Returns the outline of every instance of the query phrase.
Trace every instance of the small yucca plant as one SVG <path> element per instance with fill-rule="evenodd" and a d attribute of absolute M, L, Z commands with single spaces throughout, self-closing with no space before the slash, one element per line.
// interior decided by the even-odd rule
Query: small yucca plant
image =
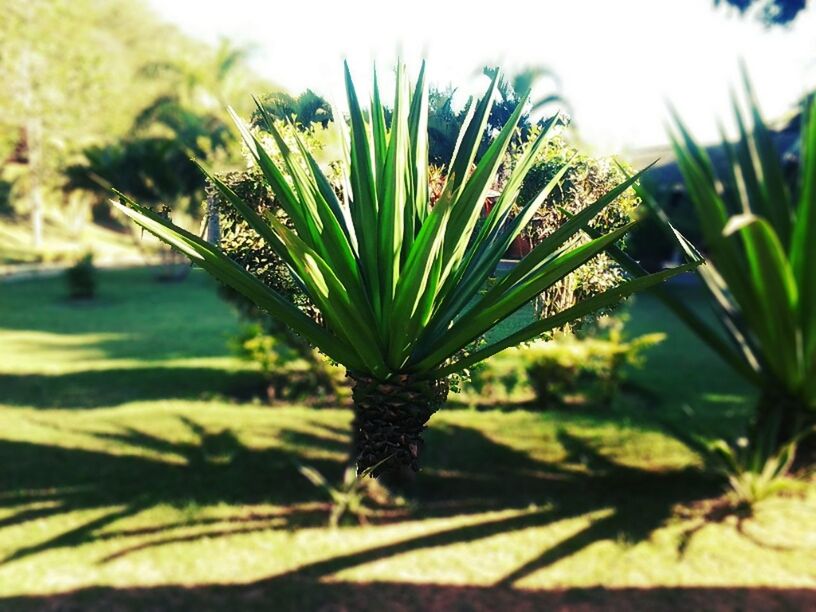
<path fill-rule="evenodd" d="M 367 525 L 370 519 L 403 513 L 408 508 L 404 498 L 395 496 L 378 482 L 366 478 L 375 472 L 379 466 L 376 464 L 365 469 L 358 474 L 352 465 L 347 466 L 339 483 L 333 483 L 312 466 L 297 464 L 298 470 L 305 478 L 328 497 L 331 505 L 327 524 L 333 528 L 338 527 L 344 519 L 352 519 L 361 525 Z"/>
<path fill-rule="evenodd" d="M 556 230 L 487 291 L 485 285 L 504 253 L 566 171 L 568 164 L 515 217 L 510 212 L 523 181 L 556 118 L 551 119 L 528 147 L 489 214 L 478 224 L 486 197 L 528 100 L 525 95 L 508 122 L 473 168 L 494 97 L 498 74 L 478 101 L 472 101 L 439 198 L 432 204 L 429 195 L 427 96 L 424 65 L 411 91 L 402 66 L 396 69 L 396 92 L 389 124 L 375 78 L 370 112 L 364 113 L 346 66 L 349 113 L 345 187 L 342 201 L 305 146 L 292 151 L 267 116 L 267 129 L 273 135 L 284 163 L 279 167 L 237 117 L 238 129 L 294 229 L 287 228 L 274 214 L 263 218 L 216 177 L 206 173 L 225 198 L 284 261 L 322 316 L 320 325 L 209 244 L 123 196 L 114 204 L 147 230 L 189 256 L 196 263 L 288 325 L 345 368 L 353 383 L 355 445 L 359 470 L 388 462 L 417 468 L 423 428 L 432 414 L 446 400 L 448 375 L 508 348 L 695 266 L 697 262 L 631 280 L 557 314 L 531 324 L 504 339 L 467 355 L 461 350 L 553 284 L 625 236 L 634 223 L 580 244 L 575 240 L 595 216 L 636 182 L 636 176 L 622 183 Z M 346 122 L 337 121 L 338 129 L 346 130 Z"/>
<path fill-rule="evenodd" d="M 770 452 L 755 441 L 750 441 L 746 438 L 739 438 L 735 443 L 729 444 L 722 439 L 706 445 L 706 451 L 718 458 L 729 483 L 731 497 L 735 506 L 744 506 L 751 507 L 767 498 L 797 489 L 797 481 L 786 476 L 793 463 L 796 446 L 796 441 L 792 441 Z"/>

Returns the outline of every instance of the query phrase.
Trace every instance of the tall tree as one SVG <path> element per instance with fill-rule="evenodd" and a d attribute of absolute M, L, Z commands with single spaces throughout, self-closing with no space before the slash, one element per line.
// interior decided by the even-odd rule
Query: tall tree
<path fill-rule="evenodd" d="M 83 27 L 76 18 L 76 10 L 82 10 L 83 0 L 77 2 L 34 0 L 26 2 L 5 0 L 2 7 L 3 19 L 0 23 L 0 36 L 4 41 L 0 58 L 0 81 L 3 85 L 3 115 L 10 128 L 18 131 L 28 168 L 27 179 L 34 247 L 39 247 L 42 241 L 44 184 L 59 164 L 59 141 L 78 127 L 72 118 L 85 105 L 93 106 L 93 85 L 100 77 L 95 73 L 99 65 L 95 60 L 98 52 L 92 44 L 88 26 Z M 92 116 L 97 113 L 82 113 Z"/>
<path fill-rule="evenodd" d="M 308 128 L 314 124 L 318 124 L 325 128 L 333 119 L 331 106 L 327 100 L 310 89 L 308 89 L 296 97 L 284 91 L 270 93 L 260 98 L 260 105 L 266 113 L 275 118 L 286 120 L 291 120 L 297 125 L 303 128 Z M 251 122 L 252 126 L 263 125 L 263 120 L 260 110 L 255 110 L 252 115 Z"/>
<path fill-rule="evenodd" d="M 160 126 L 171 132 L 175 146 L 183 153 L 207 160 L 210 164 L 223 169 L 240 158 L 238 143 L 228 126 L 230 120 L 226 110 L 231 100 L 247 98 L 236 93 L 248 85 L 251 75 L 245 64 L 250 52 L 249 48 L 235 45 L 223 39 L 218 47 L 202 61 L 202 53 L 147 64 L 140 69 L 141 74 L 150 78 L 166 80 L 167 88 L 138 115 L 134 127 L 136 133 L 150 134 L 153 127 Z M 206 213 L 209 240 L 214 243 L 220 239 L 217 205 L 208 196 Z M 197 181 L 191 196 L 203 196 L 205 184 L 203 176 L 196 172 Z M 184 155 L 175 154 L 174 158 L 183 159 Z"/>

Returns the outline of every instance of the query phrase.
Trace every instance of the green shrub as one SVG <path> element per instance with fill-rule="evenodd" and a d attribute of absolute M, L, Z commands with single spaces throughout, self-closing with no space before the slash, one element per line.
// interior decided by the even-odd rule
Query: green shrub
<path fill-rule="evenodd" d="M 314 396 L 336 396 L 343 379 L 342 370 L 330 365 L 312 350 L 305 350 L 297 343 L 292 341 L 283 334 L 270 335 L 258 322 L 244 326 L 239 334 L 232 342 L 234 349 L 239 356 L 259 365 L 268 383 L 267 392 L 270 400 L 283 399 L 297 399 Z"/>
<path fill-rule="evenodd" d="M 551 408 L 574 404 L 600 406 L 609 405 L 625 381 L 625 366 L 639 367 L 643 364 L 645 351 L 663 340 L 665 336 L 661 333 L 649 334 L 632 339 L 625 339 L 621 319 L 606 316 L 599 321 L 597 333 L 584 337 L 568 332 L 560 332 L 548 340 L 540 340 L 509 350 L 487 361 L 484 366 L 473 372 L 467 388 L 487 399 L 498 400 L 512 400 L 526 388 L 533 392 L 541 408 Z"/>
<path fill-rule="evenodd" d="M 65 278 L 68 290 L 68 294 L 71 299 L 94 299 L 97 285 L 97 270 L 93 263 L 93 255 L 89 253 L 84 256 L 71 267 L 65 271 Z"/>
<path fill-rule="evenodd" d="M 580 152 L 561 135 L 551 139 L 539 154 L 538 159 L 526 178 L 519 194 L 517 205 L 521 207 L 530 202 L 569 162 L 569 168 L 563 175 L 545 203 L 539 208 L 520 236 L 533 247 L 550 235 L 566 221 L 566 213 L 575 214 L 584 209 L 626 179 L 626 174 L 614 159 L 596 158 Z M 601 253 L 541 294 L 534 304 L 538 317 L 545 317 L 568 308 L 585 299 L 601 293 L 619 284 L 624 278 L 623 270 L 607 253 Z M 596 232 L 605 233 L 619 228 L 628 223 L 641 201 L 632 189 L 628 189 L 588 224 Z M 534 138 L 538 129 L 534 127 L 530 137 Z M 582 239 L 585 243 L 589 238 L 585 235 Z M 625 246 L 624 240 L 618 246 Z"/>
<path fill-rule="evenodd" d="M 662 341 L 665 336 L 659 333 L 645 335 L 626 341 L 619 329 L 613 329 L 607 338 L 590 337 L 581 338 L 569 333 L 558 334 L 552 341 L 544 342 L 540 341 L 522 349 L 521 358 L 524 364 L 529 382 L 542 406 L 546 408 L 577 402 L 595 405 L 609 405 L 620 389 L 625 379 L 624 366 L 642 366 L 644 351 Z"/>
<path fill-rule="evenodd" d="M 337 396 L 342 393 L 344 379 L 328 360 L 289 327 L 269 315 L 237 291 L 222 285 L 218 293 L 227 301 L 233 305 L 248 324 L 232 342 L 233 346 L 242 357 L 257 364 L 267 378 L 269 400 L 285 398 L 303 398 L 307 396 Z M 314 320 L 320 322 L 320 315 L 292 276 L 285 263 L 223 198 L 220 192 L 209 184 L 207 193 L 218 205 L 220 231 L 220 248 L 234 261 L 261 280 L 266 285 L 288 299 Z M 219 179 L 261 214 L 274 214 L 290 228 L 290 222 L 267 187 L 257 167 L 253 166 L 245 170 L 221 175 Z M 316 148 L 327 151 L 327 164 L 331 164 L 328 132 L 319 125 L 301 128 L 301 137 L 306 139 Z M 280 121 L 276 126 L 289 137 L 293 128 Z M 254 131 L 262 142 L 270 136 L 257 126 Z"/>
<path fill-rule="evenodd" d="M 513 402 L 519 393 L 529 386 L 526 373 L 523 364 L 517 355 L 518 349 L 510 349 L 471 369 L 467 378 L 461 382 L 461 391 L 468 395 L 477 395 L 481 400 Z"/>

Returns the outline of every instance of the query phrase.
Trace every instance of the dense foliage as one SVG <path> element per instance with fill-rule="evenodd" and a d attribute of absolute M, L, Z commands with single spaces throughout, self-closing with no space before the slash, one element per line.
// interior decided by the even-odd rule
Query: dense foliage
<path fill-rule="evenodd" d="M 580 152 L 560 136 L 549 140 L 531 169 L 519 193 L 518 206 L 523 207 L 567 165 L 567 169 L 545 203 L 535 213 L 520 235 L 531 246 L 539 244 L 564 223 L 567 214 L 576 214 L 626 179 L 625 167 L 610 159 L 599 159 Z M 623 271 L 607 253 L 601 253 L 543 293 L 534 301 L 539 316 L 547 316 L 571 306 L 579 301 L 598 294 L 620 283 L 625 276 Z M 640 200 L 633 190 L 627 190 L 591 221 L 590 227 L 602 233 L 623 227 L 634 215 Z M 536 134 L 539 128 L 532 128 L 532 135 Z"/>
<path fill-rule="evenodd" d="M 575 214 L 598 199 L 626 179 L 625 171 L 610 159 L 596 159 L 581 153 L 560 134 L 551 138 L 542 149 L 522 184 L 512 215 L 519 214 L 553 179 L 564 165 L 569 165 L 548 197 L 522 231 L 517 241 L 532 246 L 538 244 L 563 224 L 566 218 L 562 210 Z M 235 261 L 296 303 L 316 319 L 319 315 L 290 273 L 285 263 L 266 245 L 216 189 L 211 187 L 209 194 L 219 202 L 223 233 L 220 247 Z M 579 301 L 614 287 L 625 278 L 622 270 L 606 253 L 601 253 L 537 297 L 535 303 L 537 316 L 545 317 L 575 305 Z M 245 318 L 258 324 L 267 338 L 252 338 L 253 347 L 262 343 L 279 348 L 278 354 L 312 359 L 315 368 L 324 373 L 315 380 L 315 392 L 320 393 L 328 376 L 324 364 L 298 336 L 266 315 L 237 292 L 224 287 L 222 294 L 237 305 Z M 283 223 L 291 227 L 285 213 L 266 186 L 258 167 L 250 166 L 245 170 L 219 176 L 229 187 L 264 215 L 274 210 Z M 277 130 L 294 146 L 292 129 L 298 129 L 310 148 L 326 167 L 336 169 L 340 152 L 328 136 L 333 132 L 320 122 L 286 124 L 283 117 L 275 123 Z M 605 231 L 617 229 L 629 222 L 639 201 L 632 189 L 622 194 L 591 221 L 591 227 Z M 540 134 L 541 127 L 527 125 L 525 138 L 519 131 L 493 187 L 500 190 L 529 142 Z M 429 195 L 433 205 L 444 189 L 446 175 L 444 166 L 429 167 Z M 429 150 L 433 152 L 437 138 L 445 136 L 432 128 L 445 116 L 445 112 L 429 113 Z M 264 128 L 257 109 L 252 119 L 253 131 L 262 142 L 271 140 L 272 136 Z M 254 349 L 241 353 L 267 369 L 270 359 Z M 458 125 L 450 108 L 451 89 L 442 103 L 450 112 L 449 131 Z M 429 110 L 441 101 L 439 89 L 429 91 Z M 340 194 L 341 178 L 338 172 L 330 172 L 332 185 Z M 267 110 L 275 96 L 261 99 L 260 106 Z M 280 367 L 277 379 L 284 382 L 286 368 Z M 303 389 L 303 381 L 292 380 L 292 388 Z M 279 153 L 273 152 L 271 157 L 282 164 Z"/>
<path fill-rule="evenodd" d="M 553 136 L 542 149 L 522 185 L 513 213 L 518 215 L 551 181 L 566 163 L 569 167 L 522 232 L 518 241 L 531 246 L 537 245 L 564 223 L 565 216 L 562 209 L 574 214 L 593 203 L 626 178 L 624 171 L 611 160 L 594 158 L 580 153 L 561 136 Z M 221 195 L 217 189 L 210 187 L 209 194 L 219 202 L 222 233 L 220 247 L 235 261 L 317 319 L 319 315 L 291 274 L 287 266 Z M 601 253 L 536 298 L 535 303 L 538 317 L 548 316 L 613 287 L 625 279 L 622 270 L 607 254 Z M 251 164 L 246 170 L 220 175 L 221 180 L 263 215 L 273 212 L 290 228 L 292 224 L 265 184 L 261 172 Z M 265 342 L 281 347 L 288 346 L 292 354 L 305 356 L 303 342 L 285 326 L 276 323 L 237 292 L 224 288 L 221 293 L 237 305 L 246 319 L 258 323 L 271 337 Z M 316 156 L 322 159 L 326 167 L 336 169 L 340 152 L 328 136 L 333 132 L 315 124 L 307 127 L 302 124 L 288 125 L 283 121 L 275 121 L 276 129 L 293 144 L 295 125 Z M 609 232 L 625 225 L 640 202 L 633 190 L 623 193 L 589 224 L 594 228 Z M 517 160 L 523 155 L 526 144 L 520 139 L 512 148 L 493 188 L 500 189 Z M 429 171 L 429 196 L 433 204 L 437 201 L 445 185 L 444 167 L 430 166 Z M 273 138 L 260 124 L 252 131 L 262 141 Z M 337 172 L 330 172 L 332 184 L 339 194 L 341 178 Z M 244 351 L 244 356 L 255 357 L 262 366 L 268 361 L 257 352 Z M 435 133 L 429 126 L 429 147 L 433 147 Z M 534 126 L 529 131 L 530 137 L 537 137 L 541 129 Z M 273 152 L 272 158 L 282 163 L 279 153 Z"/>
<path fill-rule="evenodd" d="M 271 89 L 245 68 L 245 51 L 225 43 L 213 48 L 194 41 L 159 20 L 144 4 L 131 0 L 0 0 L 0 41 L 0 209 L 16 217 L 30 216 L 35 247 L 39 247 L 47 220 L 62 224 L 64 213 L 83 205 L 73 217 L 87 219 L 87 207 L 97 205 L 109 196 L 109 184 L 115 184 L 148 202 L 159 201 L 177 208 L 199 205 L 205 181 L 190 167 L 189 157 L 196 155 L 218 165 L 238 157 L 237 141 L 227 126 L 229 120 L 224 109 L 227 98 L 244 99 L 235 92 L 249 88 Z"/>
<path fill-rule="evenodd" d="M 536 395 L 536 409 L 551 409 L 574 405 L 600 407 L 609 405 L 625 384 L 627 368 L 642 366 L 645 351 L 666 339 L 664 334 L 647 334 L 634 338 L 625 337 L 623 319 L 619 317 L 602 317 L 591 334 L 558 333 L 546 341 L 536 341 L 507 351 L 488 360 L 481 366 L 476 368 L 466 386 L 466 391 L 475 391 L 482 399 L 507 401 L 529 389 Z"/>
<path fill-rule="evenodd" d="M 807 0 L 713 0 L 716 6 L 726 4 L 736 8 L 740 13 L 744 14 L 750 11 L 756 13 L 759 19 L 767 25 L 784 25 L 789 24 L 795 20 L 807 4 Z"/>
<path fill-rule="evenodd" d="M 363 470 L 389 459 L 395 464 L 417 468 L 423 425 L 447 397 L 445 376 L 517 344 L 697 265 L 693 261 L 678 268 L 625 282 L 553 316 L 537 321 L 504 339 L 463 357 L 458 352 L 547 288 L 617 242 L 631 229 L 631 223 L 580 245 L 571 240 L 587 228 L 587 223 L 636 181 L 628 179 L 563 224 L 486 292 L 482 291 L 504 253 L 561 177 L 557 175 L 525 209 L 514 217 L 511 210 L 524 179 L 549 136 L 547 128 L 528 146 L 487 217 L 479 224 L 485 198 L 493 183 L 525 109 L 526 96 L 473 169 L 499 80 L 495 76 L 483 97 L 474 102 L 440 198 L 432 207 L 428 191 L 427 96 L 423 66 L 412 92 L 403 67 L 398 65 L 392 119 L 387 128 L 377 83 L 367 121 L 348 70 L 346 75 L 350 120 L 349 164 L 342 168 L 350 183 L 339 198 L 325 172 L 300 138 L 292 150 L 268 117 L 267 126 L 285 163 L 277 165 L 257 138 L 236 118 L 247 146 L 295 229 L 289 228 L 273 214 L 262 217 L 249 204 L 210 173 L 213 183 L 265 242 L 283 259 L 321 314 L 323 326 L 214 247 L 122 195 L 117 208 L 263 308 L 343 366 L 354 380 L 355 430 L 359 469 Z"/>

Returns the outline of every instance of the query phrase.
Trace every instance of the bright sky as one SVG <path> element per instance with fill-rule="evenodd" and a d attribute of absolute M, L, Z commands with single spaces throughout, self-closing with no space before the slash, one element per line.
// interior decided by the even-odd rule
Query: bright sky
<path fill-rule="evenodd" d="M 265 76 L 296 93 L 309 87 L 327 96 L 342 100 L 342 58 L 348 58 L 355 76 L 365 83 L 373 60 L 387 73 L 398 53 L 416 71 L 420 57 L 426 57 L 432 83 L 453 83 L 463 91 L 482 86 L 476 70 L 486 63 L 499 64 L 506 70 L 532 65 L 545 65 L 559 74 L 563 94 L 571 104 L 582 138 L 599 153 L 611 153 L 665 143 L 666 100 L 670 100 L 702 140 L 716 139 L 716 117 L 729 117 L 729 90 L 738 80 L 738 58 L 745 58 L 766 117 L 781 116 L 806 90 L 816 88 L 816 8 L 812 2 L 791 27 L 767 29 L 752 19 L 740 19 L 730 10 L 713 8 L 713 0 L 546 0 L 528 1 L 358 0 L 349 1 L 267 2 L 245 0 L 149 0 L 158 13 L 189 34 L 209 42 L 222 36 L 256 46 L 252 67 Z"/>

